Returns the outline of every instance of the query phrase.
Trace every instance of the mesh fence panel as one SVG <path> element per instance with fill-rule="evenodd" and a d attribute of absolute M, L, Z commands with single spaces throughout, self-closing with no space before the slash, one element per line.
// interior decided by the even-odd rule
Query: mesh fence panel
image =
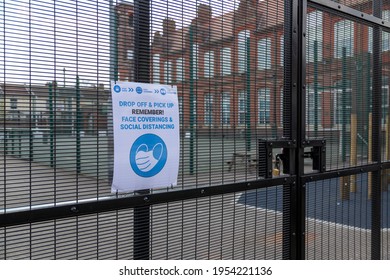
<path fill-rule="evenodd" d="M 382 258 L 387 259 L 387 184 L 389 153 L 389 103 L 387 63 L 390 44 L 386 27 L 381 29 L 371 21 L 357 20 L 345 6 L 373 15 L 373 1 L 338 1 L 344 7 L 332 12 L 333 1 L 309 1 L 306 18 L 307 29 L 298 32 L 300 17 L 298 1 L 269 0 L 213 1 L 153 0 L 147 1 L 21 0 L 0 3 L 0 204 L 0 259 L 132 259 L 140 256 L 153 259 L 288 259 L 304 247 L 307 259 L 368 259 L 378 250 L 378 225 Z M 180 156 L 178 184 L 143 192 L 110 193 L 113 170 L 113 118 L 110 81 L 144 82 L 177 86 L 180 122 Z M 313 166 L 313 150 L 307 145 L 312 139 L 324 140 L 325 174 Z M 270 148 L 264 139 L 289 141 L 288 148 Z M 284 162 L 280 162 L 280 153 L 286 157 L 293 157 L 291 169 L 283 175 Z M 382 1 L 382 19 L 390 20 L 390 3 Z M 307 41 L 305 57 L 295 51 L 301 40 Z M 304 111 L 304 125 L 296 122 Z M 296 134 L 307 144 L 296 143 Z M 20 219 L 13 224 L 8 218 L 12 216 Z M 300 132 L 293 131 L 295 126 L 304 127 Z M 382 190 L 378 189 L 381 169 Z M 302 104 L 293 104 L 303 96 Z M 304 91 L 295 87 L 302 83 Z"/>

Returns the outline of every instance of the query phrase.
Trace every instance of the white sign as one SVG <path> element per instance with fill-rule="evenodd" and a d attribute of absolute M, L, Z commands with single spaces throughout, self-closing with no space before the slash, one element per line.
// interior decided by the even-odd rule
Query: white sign
<path fill-rule="evenodd" d="M 114 140 L 114 170 L 112 188 L 112 193 L 171 186 L 177 185 L 177 180 L 179 165 L 180 148 L 179 125 L 179 112 L 177 90 L 176 86 L 127 82 L 111 82 L 113 112 Z"/>

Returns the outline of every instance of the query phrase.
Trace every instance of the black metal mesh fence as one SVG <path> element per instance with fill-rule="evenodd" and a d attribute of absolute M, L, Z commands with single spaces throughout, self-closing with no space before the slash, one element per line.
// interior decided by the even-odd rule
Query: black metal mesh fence
<path fill-rule="evenodd" d="M 115 199 L 137 197 L 138 193 L 110 194 L 113 164 L 112 145 L 112 124 L 109 81 L 145 81 L 178 86 L 180 113 L 180 164 L 178 186 L 152 190 L 150 194 L 174 193 L 191 189 L 225 185 L 262 179 L 257 172 L 257 139 L 282 137 L 283 83 L 284 1 L 149 1 L 95 1 L 43 1 L 3 1 L 0 5 L 0 34 L 2 41 L 0 56 L 1 164 L 0 207 L 3 217 L 13 213 L 22 213 L 20 225 L 1 228 L 0 254 L 3 259 L 49 259 L 132 258 L 134 253 L 133 242 L 133 210 L 123 210 L 29 224 L 29 212 L 75 206 L 71 210 L 77 215 L 79 203 L 91 203 L 108 200 L 115 205 Z M 274 188 L 249 191 L 149 206 L 144 214 L 150 225 L 138 234 L 150 235 L 149 256 L 154 259 L 195 259 L 282 258 L 281 189 L 275 193 Z M 150 70 L 142 72 L 137 55 L 150 49 Z M 150 47 L 138 45 L 137 32 L 141 37 L 149 34 Z M 140 21 L 148 6 L 150 20 L 147 31 Z"/>
<path fill-rule="evenodd" d="M 302 247 L 307 259 L 369 259 L 379 248 L 375 240 L 381 239 L 382 258 L 387 259 L 387 180 L 389 104 L 387 58 L 389 43 L 387 29 L 380 30 L 378 23 L 356 19 L 346 7 L 375 16 L 372 1 L 339 1 L 341 9 L 329 4 L 335 1 L 310 1 L 305 21 L 298 18 L 298 1 L 158 1 L 102 1 L 26 1 L 1 1 L 0 6 L 0 215 L 0 259 L 129 259 L 141 257 L 157 259 L 287 259 L 298 255 Z M 180 156 L 178 184 L 144 192 L 110 193 L 113 168 L 113 127 L 110 80 L 177 85 L 180 121 Z M 265 145 L 286 141 L 288 148 L 270 148 L 269 154 L 259 154 L 259 139 L 266 139 Z M 303 112 L 303 143 L 296 143 L 295 119 Z M 390 2 L 382 1 L 382 19 L 389 20 Z M 300 41 L 306 42 L 306 55 L 302 57 L 295 52 Z M 382 192 L 378 190 L 379 169 L 383 167 Z M 293 70 L 299 62 L 306 62 L 298 76 Z M 307 28 L 297 33 L 298 22 L 306 22 Z M 296 83 L 303 76 L 304 90 L 296 89 Z M 311 139 L 323 144 L 312 151 Z M 258 170 L 264 166 L 268 168 L 266 175 Z"/>

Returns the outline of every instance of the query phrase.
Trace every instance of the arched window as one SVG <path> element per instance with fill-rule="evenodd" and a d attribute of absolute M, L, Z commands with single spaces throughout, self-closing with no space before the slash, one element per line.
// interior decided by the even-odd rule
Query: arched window
<path fill-rule="evenodd" d="M 271 69 L 271 39 L 269 38 L 259 39 L 257 46 L 258 67 L 259 70 Z"/>
<path fill-rule="evenodd" d="M 209 78 L 213 78 L 214 76 L 214 51 L 206 51 L 204 55 L 204 77 Z"/>
<path fill-rule="evenodd" d="M 231 75 L 231 49 L 227 47 L 221 49 L 221 57 L 220 55 L 221 61 L 221 74 L 222 76 Z"/>
<path fill-rule="evenodd" d="M 307 58 L 307 62 L 314 62 L 316 57 L 318 62 L 322 60 L 323 30 L 322 26 L 323 20 L 323 15 L 321 11 L 316 11 L 308 14 L 307 17 L 307 39 L 306 43 L 307 53 L 306 51 Z"/>
<path fill-rule="evenodd" d="M 343 49 L 345 49 L 345 54 L 347 57 L 353 55 L 354 35 L 354 24 L 352 21 L 348 20 L 341 20 L 335 24 L 334 29 L 335 38 L 334 43 L 334 57 L 337 58 L 342 58 L 343 56 Z"/>

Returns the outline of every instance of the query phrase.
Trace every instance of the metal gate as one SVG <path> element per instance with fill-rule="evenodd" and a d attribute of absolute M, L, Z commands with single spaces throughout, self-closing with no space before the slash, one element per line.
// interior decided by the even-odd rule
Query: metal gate
<path fill-rule="evenodd" d="M 117 1 L 59 0 L 6 0 L 0 3 L 0 156 L 0 259 L 388 259 L 390 138 L 389 133 L 389 106 L 390 2 L 362 0 L 339 1 L 317 0 L 166 1 L 154 0 Z M 113 166 L 112 115 L 109 80 L 178 85 L 180 111 L 180 163 L 178 185 L 148 191 L 110 194 Z"/>

